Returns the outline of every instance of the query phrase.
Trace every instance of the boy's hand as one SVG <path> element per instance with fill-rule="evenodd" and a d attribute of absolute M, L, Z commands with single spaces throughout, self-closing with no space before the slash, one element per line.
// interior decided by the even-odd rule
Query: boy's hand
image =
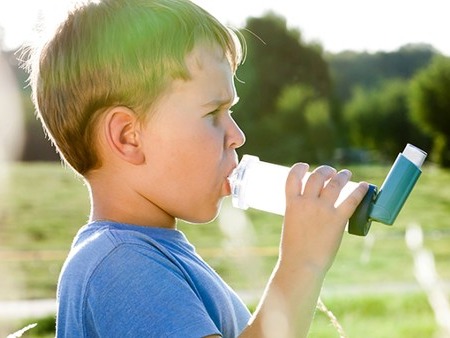
<path fill-rule="evenodd" d="M 360 183 L 359 187 L 344 200 L 339 206 L 335 208 L 335 203 L 344 185 L 350 180 L 351 172 L 347 170 L 337 172 L 334 168 L 327 166 L 322 166 L 314 170 L 304 186 L 302 184 L 302 179 L 308 169 L 308 165 L 300 163 L 293 166 L 286 182 L 286 209 L 280 253 L 280 263 L 292 264 L 291 267 L 300 266 L 313 268 L 317 272 L 325 274 L 331 265 L 338 249 L 348 220 L 364 197 L 368 188 L 368 183 Z"/>
<path fill-rule="evenodd" d="M 250 324 L 240 337 L 249 337 L 273 336 L 282 337 L 307 337 L 325 275 L 332 263 L 340 244 L 345 227 L 350 217 L 365 195 L 368 189 L 368 183 L 362 183 L 341 203 L 335 208 L 335 203 L 341 190 L 350 179 L 351 173 L 346 170 L 337 173 L 335 169 L 325 166 L 315 169 L 303 187 L 302 180 L 308 169 L 308 164 L 300 164 L 293 165 L 286 182 L 286 208 L 278 262 Z M 283 317 L 285 325 L 279 326 L 280 313 Z"/>

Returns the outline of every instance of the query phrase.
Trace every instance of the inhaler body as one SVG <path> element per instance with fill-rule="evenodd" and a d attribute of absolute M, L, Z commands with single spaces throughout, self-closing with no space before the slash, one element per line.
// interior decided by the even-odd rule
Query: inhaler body
<path fill-rule="evenodd" d="M 379 191 L 376 186 L 370 184 L 368 193 L 350 220 L 350 224 L 349 230 L 359 235 L 367 235 L 372 220 L 391 225 L 395 220 L 421 173 L 421 167 L 427 155 L 424 151 L 408 143 L 403 152 L 398 155 Z M 277 214 L 284 215 L 286 206 L 285 191 L 286 180 L 291 168 L 260 161 L 258 157 L 250 155 L 244 155 L 238 166 L 229 177 L 233 206 L 244 210 L 252 208 Z M 350 181 L 343 188 L 335 204 L 336 207 L 357 188 L 358 184 Z M 303 187 L 310 174 L 308 172 L 303 179 Z"/>
<path fill-rule="evenodd" d="M 290 171 L 289 167 L 274 164 L 266 162 L 260 161 L 258 157 L 251 155 L 244 155 L 239 165 L 230 177 L 230 181 L 232 189 L 232 202 L 234 206 L 244 210 L 252 208 L 273 213 L 280 215 L 284 215 L 286 206 L 285 192 L 285 188 L 287 177 Z M 357 188 L 358 183 L 349 181 L 343 188 L 335 204 L 337 206 Z M 302 180 L 304 186 L 311 173 L 307 172 Z"/>

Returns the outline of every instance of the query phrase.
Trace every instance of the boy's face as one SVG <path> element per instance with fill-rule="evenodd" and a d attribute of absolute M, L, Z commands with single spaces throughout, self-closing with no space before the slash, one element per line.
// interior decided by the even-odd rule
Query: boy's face
<path fill-rule="evenodd" d="M 145 176 L 142 177 L 142 194 L 150 203 L 154 204 L 165 214 L 191 222 L 207 222 L 216 217 L 223 197 L 230 194 L 230 188 L 227 178 L 237 163 L 237 155 L 235 149 L 241 146 L 245 141 L 244 135 L 230 115 L 230 108 L 237 100 L 232 71 L 228 62 L 220 48 L 197 45 L 187 57 L 187 63 L 191 76 L 190 81 L 175 80 L 167 91 L 158 102 L 152 116 L 143 131 L 144 149 L 146 161 Z"/>

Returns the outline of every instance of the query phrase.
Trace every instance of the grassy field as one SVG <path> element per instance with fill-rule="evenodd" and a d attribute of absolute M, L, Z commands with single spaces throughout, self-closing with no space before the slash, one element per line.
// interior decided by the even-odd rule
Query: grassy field
<path fill-rule="evenodd" d="M 426 296 L 419 288 L 414 275 L 412 255 L 405 243 L 405 231 L 411 224 L 420 224 L 425 234 L 424 246 L 433 252 L 438 275 L 444 281 L 450 281 L 450 230 L 448 218 L 450 214 L 450 172 L 427 166 L 394 225 L 390 226 L 374 223 L 368 237 L 345 236 L 335 263 L 329 273 L 325 283 L 322 297 L 326 305 L 334 314 L 343 327 L 348 337 L 380 338 L 385 337 L 435 337 L 438 328 Z M 58 274 L 73 237 L 80 226 L 86 221 L 89 211 L 87 191 L 80 180 L 69 171 L 54 163 L 16 164 L 10 168 L 9 184 L 0 189 L 0 278 L 0 300 L 15 299 L 49 298 L 54 297 Z M 220 217 L 212 224 L 196 225 L 180 223 L 180 227 L 187 235 L 207 261 L 236 289 L 240 291 L 250 307 L 254 307 L 275 262 L 282 217 L 251 211 L 244 213 L 231 207 L 227 200 Z M 353 180 L 366 180 L 380 186 L 389 168 L 385 166 L 362 166 L 351 168 L 354 173 Z M 338 333 L 324 313 L 318 312 L 313 324 L 310 337 L 339 337 Z M 53 318 L 41 319 L 40 330 L 36 327 L 23 337 L 52 337 L 44 327 L 52 327 Z M 13 322 L 5 322 L 0 319 L 0 334 L 14 331 L 36 319 L 30 319 Z"/>

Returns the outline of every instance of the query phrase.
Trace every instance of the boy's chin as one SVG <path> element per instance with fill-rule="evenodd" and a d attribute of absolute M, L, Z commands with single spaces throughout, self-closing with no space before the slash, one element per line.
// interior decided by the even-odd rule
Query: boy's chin
<path fill-rule="evenodd" d="M 221 209 L 223 199 L 221 199 L 218 204 L 216 208 L 213 210 L 208 211 L 201 215 L 196 215 L 196 216 L 189 219 L 183 219 L 185 222 L 193 224 L 203 224 L 213 222 L 218 216 Z"/>
<path fill-rule="evenodd" d="M 192 219 L 183 219 L 184 222 L 191 224 L 206 224 L 212 222 L 217 218 L 218 214 L 218 213 L 213 217 L 202 218 Z"/>

